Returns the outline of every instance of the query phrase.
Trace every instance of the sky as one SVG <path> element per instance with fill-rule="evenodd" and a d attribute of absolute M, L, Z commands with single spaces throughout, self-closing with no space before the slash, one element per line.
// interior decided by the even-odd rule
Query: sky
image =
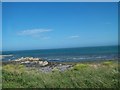
<path fill-rule="evenodd" d="M 81 2 L 77 3 L 69 2 L 63 2 L 59 3 L 51 2 L 44 2 L 35 3 L 26 2 L 12 3 L 3 2 L 2 5 L 2 49 L 5 50 L 20 50 L 41 49 L 61 48 L 78 47 L 98 46 L 111 45 L 117 45 L 118 43 L 118 7 L 116 2 L 106 2 L 102 3 L 88 2 Z"/>

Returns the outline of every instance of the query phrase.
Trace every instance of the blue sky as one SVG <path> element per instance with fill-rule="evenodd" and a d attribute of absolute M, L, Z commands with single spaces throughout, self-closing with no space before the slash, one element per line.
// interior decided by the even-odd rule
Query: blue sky
<path fill-rule="evenodd" d="M 77 3 L 47 3 L 40 3 L 42 2 L 36 3 L 31 3 L 28 2 L 24 3 L 3 3 L 2 10 L 2 31 L 3 40 L 2 42 L 3 46 L 3 50 L 15 50 L 36 49 L 41 49 L 56 48 L 77 47 L 96 46 L 113 45 L 117 45 L 118 41 L 118 8 L 117 3 L 109 3 L 111 2 L 105 3 L 92 3 L 94 2 L 89 3 L 85 2 L 84 4 L 83 2 Z"/>

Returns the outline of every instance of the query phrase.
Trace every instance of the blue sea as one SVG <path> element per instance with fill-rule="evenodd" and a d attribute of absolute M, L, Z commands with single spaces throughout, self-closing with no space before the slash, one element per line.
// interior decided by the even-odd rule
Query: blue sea
<path fill-rule="evenodd" d="M 104 60 L 109 60 L 113 59 L 114 60 L 118 58 L 118 46 L 98 46 L 96 47 L 83 47 L 73 48 L 69 48 L 53 49 L 47 49 L 33 50 L 29 50 L 13 51 L 3 51 L 2 54 L 5 55 L 14 55 L 12 56 L 7 57 L 1 60 L 4 60 L 2 61 L 14 60 L 21 57 L 36 57 L 44 59 L 50 62 L 73 62 L 88 61 Z"/>

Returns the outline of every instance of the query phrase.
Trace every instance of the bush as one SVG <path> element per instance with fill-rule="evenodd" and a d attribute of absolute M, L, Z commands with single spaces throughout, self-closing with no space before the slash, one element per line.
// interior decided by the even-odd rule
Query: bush
<path fill-rule="evenodd" d="M 113 64 L 113 62 L 111 61 L 108 61 L 101 63 L 106 66 L 109 66 Z"/>
<path fill-rule="evenodd" d="M 83 69 L 89 66 L 86 64 L 76 64 L 73 68 L 74 70 L 78 70 Z"/>

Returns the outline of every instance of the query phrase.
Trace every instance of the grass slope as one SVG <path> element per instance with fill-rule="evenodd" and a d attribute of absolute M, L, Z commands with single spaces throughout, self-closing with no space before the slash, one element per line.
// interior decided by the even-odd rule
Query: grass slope
<path fill-rule="evenodd" d="M 2 75 L 3 88 L 118 88 L 118 66 L 117 62 L 109 61 L 105 62 L 97 63 L 79 63 L 75 65 L 72 69 L 62 72 L 61 73 L 58 69 L 54 69 L 52 72 L 46 73 L 41 72 L 34 68 L 30 69 L 27 68 L 22 65 L 14 65 L 10 64 L 6 65 L 3 66 Z"/>

